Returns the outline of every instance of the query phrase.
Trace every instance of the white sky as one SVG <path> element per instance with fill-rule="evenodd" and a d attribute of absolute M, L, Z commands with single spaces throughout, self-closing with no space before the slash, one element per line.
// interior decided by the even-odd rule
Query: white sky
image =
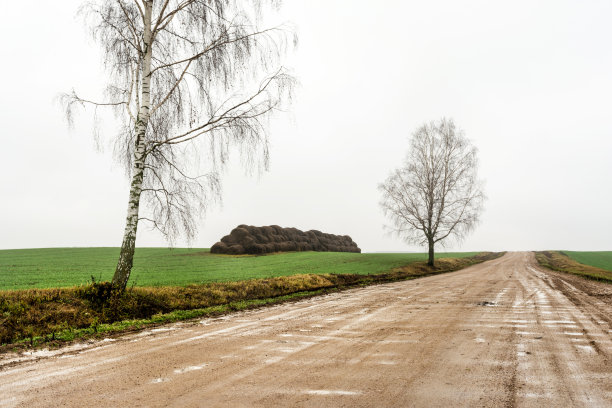
<path fill-rule="evenodd" d="M 211 209 L 204 217 L 194 247 L 209 247 L 238 224 L 291 226 L 351 236 L 364 251 L 420 250 L 385 235 L 377 185 L 403 160 L 412 131 L 425 121 L 451 116 L 480 150 L 480 176 L 485 179 L 488 198 L 480 226 L 461 246 L 455 245 L 447 249 L 470 250 L 514 250 L 547 249 L 612 250 L 612 23 L 612 1 L 597 1 L 424 1 L 288 0 L 279 14 L 298 27 L 300 44 L 289 63 L 300 82 L 291 120 L 278 117 L 271 126 L 272 156 L 270 172 L 258 177 L 246 177 L 237 160 L 224 176 L 224 204 Z M 98 51 L 75 14 L 81 0 L 54 2 L 4 2 L 0 37 L 2 90 L 0 104 L 0 248 L 79 246 L 120 246 L 127 205 L 128 183 L 120 166 L 113 164 L 110 149 L 98 154 L 85 113 L 74 131 L 68 131 L 55 95 L 75 88 L 82 95 L 99 95 L 105 83 Z M 139 230 L 137 246 L 164 246 L 163 238 L 142 223 Z"/>

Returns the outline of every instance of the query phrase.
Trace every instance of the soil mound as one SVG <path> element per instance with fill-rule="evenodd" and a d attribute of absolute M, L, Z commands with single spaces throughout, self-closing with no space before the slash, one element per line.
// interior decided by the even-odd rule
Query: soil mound
<path fill-rule="evenodd" d="M 225 236 L 211 247 L 211 253 L 222 254 L 260 254 L 276 252 L 297 251 L 319 251 L 342 252 L 352 252 L 361 253 L 360 249 L 350 236 L 329 234 L 314 230 L 304 232 L 295 228 L 283 228 L 277 225 L 257 227 L 243 224 L 232 230 L 230 234 Z"/>

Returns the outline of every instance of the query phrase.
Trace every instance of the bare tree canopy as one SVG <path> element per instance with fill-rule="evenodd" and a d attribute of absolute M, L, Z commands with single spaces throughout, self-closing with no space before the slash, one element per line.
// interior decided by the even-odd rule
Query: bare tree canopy
<path fill-rule="evenodd" d="M 480 182 L 477 177 L 477 150 L 455 125 L 452 119 L 444 119 L 426 124 L 417 129 L 412 138 L 409 152 L 403 166 L 393 172 L 379 188 L 383 195 L 380 204 L 392 224 L 391 230 L 410 244 L 428 246 L 429 252 L 428 264 L 434 266 L 434 245 L 450 238 L 461 240 L 477 225 L 485 197 Z"/>
<path fill-rule="evenodd" d="M 279 64 L 289 45 L 288 36 L 292 31 L 283 26 L 263 29 L 258 26 L 263 6 L 276 6 L 276 1 L 252 0 L 101 0 L 85 3 L 81 12 L 103 52 L 105 66 L 110 78 L 106 91 L 107 100 L 101 102 L 84 99 L 74 92 L 62 96 L 67 118 L 71 122 L 73 110 L 76 106 L 111 107 L 122 126 L 114 141 L 115 157 L 124 164 L 131 180 L 127 217 L 120 258 L 112 282 L 125 289 L 132 266 L 137 227 L 140 220 L 148 221 L 171 242 L 178 234 L 191 239 L 195 235 L 197 217 L 210 201 L 219 198 L 220 190 L 219 172 L 227 163 L 230 149 L 236 145 L 246 166 L 267 169 L 269 154 L 265 120 L 274 112 L 282 109 L 290 100 L 294 80 Z M 145 204 L 143 213 L 140 208 L 141 201 Z"/>

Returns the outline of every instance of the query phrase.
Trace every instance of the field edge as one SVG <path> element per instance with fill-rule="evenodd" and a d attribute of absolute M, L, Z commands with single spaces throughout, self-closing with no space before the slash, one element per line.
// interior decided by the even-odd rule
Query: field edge
<path fill-rule="evenodd" d="M 129 304 L 134 304 L 136 300 L 148 299 L 158 303 L 165 298 L 183 296 L 189 291 L 189 298 L 195 293 L 205 293 L 222 299 L 218 303 L 209 304 L 203 303 L 204 307 L 177 308 L 155 313 L 143 318 L 125 316 L 115 321 L 100 323 L 100 319 L 104 316 L 104 308 L 91 307 L 90 302 L 78 301 L 76 307 L 72 299 L 57 298 L 58 293 L 70 293 L 80 289 L 38 289 L 4 292 L 4 295 L 11 294 L 13 303 L 19 305 L 22 311 L 28 312 L 21 295 L 37 295 L 35 306 L 29 310 L 31 319 L 27 320 L 28 314 L 16 317 L 11 324 L 7 324 L 6 312 L 1 318 L 3 328 L 12 327 L 14 337 L 0 345 L 0 353 L 44 347 L 60 347 L 76 342 L 117 336 L 165 324 L 205 317 L 213 317 L 238 311 L 298 300 L 357 287 L 418 278 L 456 271 L 480 263 L 501 257 L 505 252 L 492 253 L 484 252 L 468 258 L 438 258 L 436 268 L 429 268 L 425 262 L 417 262 L 383 273 L 364 275 L 341 274 L 319 275 L 298 275 L 265 279 L 256 279 L 240 282 L 217 283 L 194 285 L 187 288 L 146 288 L 138 287 L 125 292 L 138 295 L 125 301 Z M 73 308 L 78 307 L 83 310 L 72 311 L 74 315 L 82 318 L 73 322 L 63 321 L 60 325 L 48 324 L 41 326 L 41 322 L 54 322 L 52 303 L 48 303 L 48 309 L 40 299 L 54 299 L 54 303 L 67 303 Z M 11 300 L 7 296 L 3 296 L 2 302 L 10 307 Z M 83 316 L 89 316 L 89 320 L 83 320 Z M 162 294 L 156 293 L 167 289 Z M 227 293 L 223 298 L 224 289 Z M 56 297 L 51 296 L 52 291 Z M 6 339 L 8 333 L 4 333 Z"/>
<path fill-rule="evenodd" d="M 566 255 L 563 251 L 556 251 L 551 250 L 547 251 L 536 251 L 534 252 L 537 263 L 542 267 L 555 271 L 575 275 L 584 278 L 612 284 L 612 272 L 610 271 L 593 266 L 580 263 Z"/>

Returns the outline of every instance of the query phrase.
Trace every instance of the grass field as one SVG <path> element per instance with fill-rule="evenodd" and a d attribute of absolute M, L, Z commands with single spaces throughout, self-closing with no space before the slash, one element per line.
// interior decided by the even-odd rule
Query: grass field
<path fill-rule="evenodd" d="M 556 271 L 569 273 L 591 279 L 605 282 L 612 283 L 612 269 L 607 269 L 602 267 L 609 266 L 612 259 L 612 252 L 580 252 L 558 251 L 540 251 L 535 253 L 536 259 L 540 265 Z"/>
<path fill-rule="evenodd" d="M 585 252 L 567 251 L 562 251 L 562 253 L 574 260 L 582 264 L 588 265 L 607 270 L 612 272 L 612 251 Z"/>
<path fill-rule="evenodd" d="M 362 275 L 386 272 L 413 262 L 426 260 L 426 254 L 402 253 L 368 253 L 364 254 L 325 252 L 298 252 L 259 256 L 235 256 L 210 254 L 209 249 L 161 248 L 137 248 L 130 283 L 139 286 L 182 286 L 214 282 L 235 281 L 301 274 L 322 274 L 333 273 Z M 0 250 L 0 290 L 64 287 L 76 286 L 90 282 L 92 276 L 98 281 L 110 280 L 119 255 L 119 248 L 51 248 L 38 249 Z M 437 257 L 465 258 L 477 253 L 438 253 Z"/>

